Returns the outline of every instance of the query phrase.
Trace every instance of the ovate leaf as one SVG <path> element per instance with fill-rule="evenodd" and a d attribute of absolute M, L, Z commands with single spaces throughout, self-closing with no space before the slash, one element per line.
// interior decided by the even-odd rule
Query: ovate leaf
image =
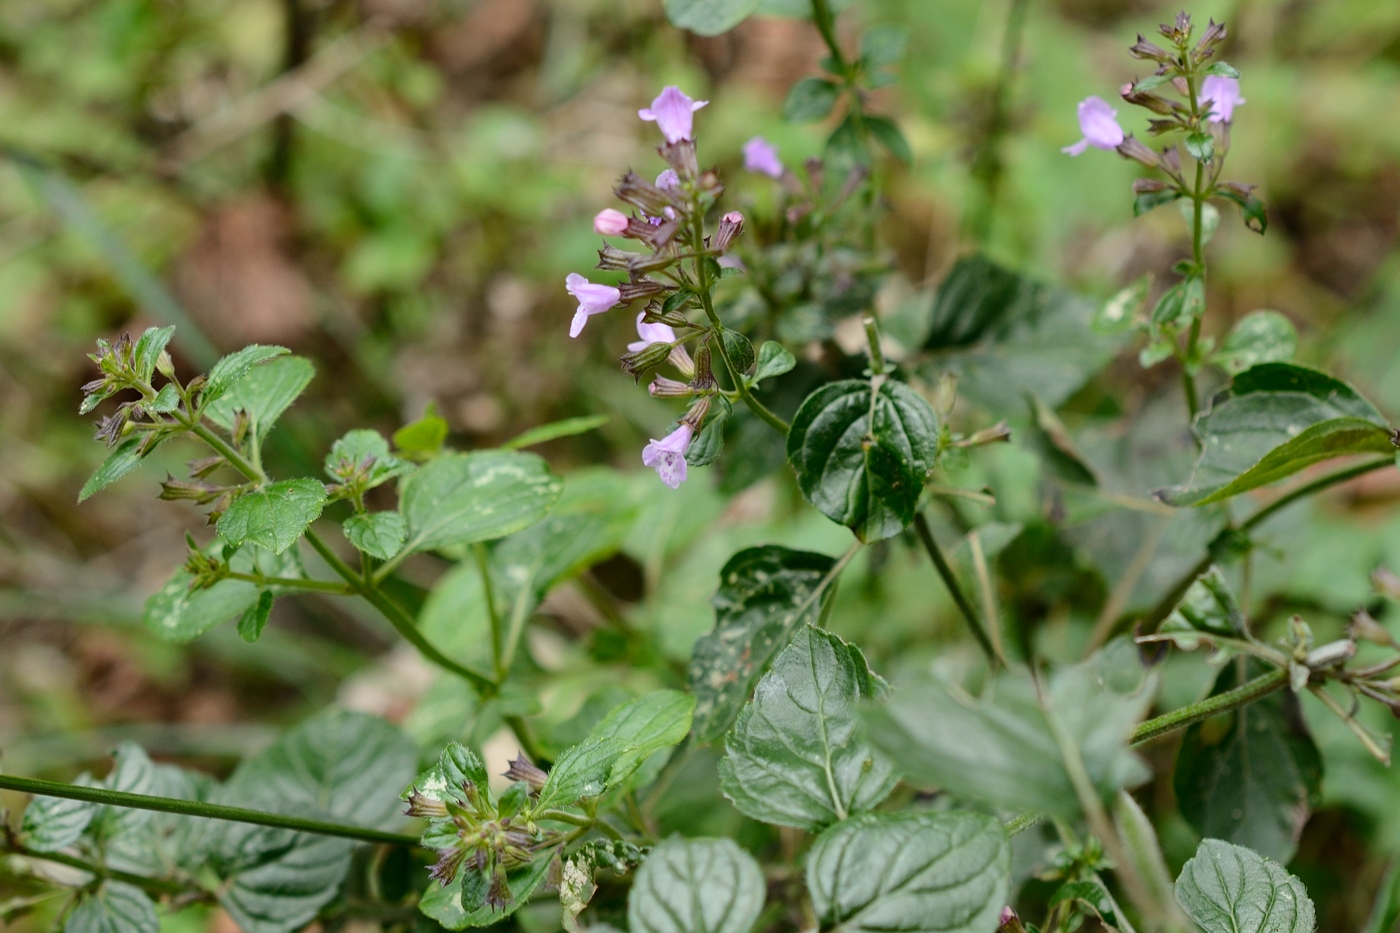
<path fill-rule="evenodd" d="M 128 883 L 108 880 L 93 891 L 83 893 L 63 924 L 64 933 L 159 933 L 159 921 L 152 901 L 140 888 Z"/>
<path fill-rule="evenodd" d="M 269 590 L 262 590 L 259 594 L 256 603 L 247 609 L 240 617 L 237 624 L 237 630 L 240 637 L 246 643 L 255 643 L 260 637 L 267 624 L 274 599 L 273 593 Z"/>
<path fill-rule="evenodd" d="M 122 440 L 112 451 L 98 469 L 86 482 L 80 492 L 78 499 L 80 503 L 107 486 L 127 475 L 138 467 L 145 454 L 138 452 L 144 437 L 134 436 Z"/>
<path fill-rule="evenodd" d="M 380 560 L 387 560 L 399 552 L 406 537 L 407 527 L 404 517 L 396 512 L 377 512 L 352 516 L 343 523 L 343 530 L 347 538 L 356 549 Z"/>
<path fill-rule="evenodd" d="M 534 454 L 505 451 L 483 451 L 441 456 L 421 468 L 404 482 L 400 508 L 408 523 L 407 550 L 418 551 L 495 539 L 523 530 L 544 517 L 560 494 L 561 482 L 550 473 L 544 461 Z"/>
<path fill-rule="evenodd" d="M 851 528 L 862 541 L 878 541 L 899 533 L 912 521 L 919 498 L 938 451 L 938 420 L 922 396 L 903 383 L 883 380 L 877 390 L 864 380 L 846 380 L 824 385 L 805 400 L 793 420 L 786 449 L 804 497 L 828 517 Z"/>
<path fill-rule="evenodd" d="M 694 730 L 697 742 L 708 743 L 723 735 L 736 719 L 751 690 L 774 656 L 785 647 L 799 625 L 820 611 L 819 587 L 835 565 L 826 555 L 791 550 L 780 546 L 766 546 L 739 551 L 721 570 L 719 588 L 713 600 L 716 614 L 715 629 L 695 643 L 688 677 L 691 691 L 695 695 Z"/>
<path fill-rule="evenodd" d="M 34 796 L 25 809 L 20 829 L 20 837 L 25 846 L 37 852 L 53 852 L 67 847 L 79 838 L 100 809 L 98 804 L 56 797 Z M 85 772 L 73 781 L 80 786 L 92 786 L 93 782 L 89 774 Z"/>
<path fill-rule="evenodd" d="M 545 785 L 541 790 L 535 808 L 536 812 L 552 808 L 571 805 L 581 799 L 595 797 L 603 793 L 614 767 L 623 755 L 631 749 L 631 744 L 623 738 L 591 738 L 565 751 L 550 771 Z"/>
<path fill-rule="evenodd" d="M 793 122 L 810 122 L 824 119 L 830 114 L 841 94 L 841 87 L 831 80 L 815 77 L 807 77 L 794 84 L 787 96 L 782 109 L 784 119 Z"/>
<path fill-rule="evenodd" d="M 348 432 L 334 443 L 324 462 L 325 473 L 335 481 L 354 485 L 361 489 L 370 489 L 413 469 L 413 465 L 392 455 L 387 441 L 376 431 L 369 429 L 358 429 Z"/>
<path fill-rule="evenodd" d="M 1232 375 L 1236 375 L 1259 364 L 1274 362 L 1290 362 L 1297 351 L 1298 337 L 1292 321 L 1279 312 L 1270 310 L 1256 310 L 1246 315 L 1237 322 L 1218 350 L 1211 356 L 1211 361 Z"/>
<path fill-rule="evenodd" d="M 287 348 L 274 346 L 250 345 L 220 359 L 209 372 L 207 382 L 200 396 L 200 406 L 208 406 L 222 397 L 251 371 L 253 367 L 288 353 Z"/>
<path fill-rule="evenodd" d="M 897 781 L 890 760 L 858 736 L 856 702 L 883 694 L 885 685 L 869 670 L 859 650 L 835 636 L 810 627 L 802 627 L 757 686 L 753 697 L 724 741 L 726 754 L 719 767 L 721 789 L 743 813 L 761 821 L 815 831 L 853 814 L 870 810 L 888 795 Z"/>
<path fill-rule="evenodd" d="M 250 420 L 252 430 L 259 439 L 266 437 L 279 418 L 299 397 L 314 376 L 314 366 L 305 357 L 287 356 L 272 360 L 251 370 L 215 401 L 207 405 L 205 412 L 214 422 L 227 430 L 232 429 L 237 411 L 244 411 Z"/>
<path fill-rule="evenodd" d="M 667 17 L 674 26 L 705 36 L 719 35 L 732 29 L 754 12 L 759 4 L 759 0 L 663 0 Z"/>
<path fill-rule="evenodd" d="M 607 780 L 608 787 L 616 787 L 637 771 L 650 755 L 662 749 L 673 747 L 683 741 L 690 730 L 695 701 L 694 697 L 676 690 L 660 690 L 628 702 L 609 713 L 594 729 L 590 736 L 600 740 L 620 740 L 628 747 L 614 763 Z"/>
<path fill-rule="evenodd" d="M 783 345 L 774 341 L 766 341 L 760 346 L 758 354 L 757 368 L 752 380 L 753 385 L 764 379 L 782 375 L 792 370 L 796 365 L 796 359 Z"/>
<path fill-rule="evenodd" d="M 298 541 L 307 528 L 320 514 L 326 499 L 325 487 L 319 482 L 308 477 L 274 483 L 239 496 L 219 520 L 216 529 L 223 540 L 234 547 L 250 542 L 280 555 Z"/>
<path fill-rule="evenodd" d="M 152 379 L 158 359 L 172 338 L 175 331 L 174 324 L 164 327 L 152 327 L 145 330 L 133 347 L 132 362 L 140 382 L 148 384 Z"/>
<path fill-rule="evenodd" d="M 1195 856 L 1184 865 L 1175 885 L 1176 900 L 1201 933 L 1313 933 L 1316 926 L 1314 906 L 1301 882 L 1278 864 L 1246 848 L 1215 839 L 1207 839 L 1201 843 Z"/>
<path fill-rule="evenodd" d="M 865 814 L 831 827 L 818 838 L 807 858 L 807 885 L 821 928 L 836 933 L 993 933 L 1008 893 L 1011 849 L 1001 823 L 989 816 L 967 812 L 910 812 L 899 814 Z"/>
<path fill-rule="evenodd" d="M 628 926 L 631 933 L 747 933 L 759 917 L 765 898 L 765 884 L 760 866 L 731 839 L 687 839 L 672 837 L 655 846 L 637 873 L 628 901 Z"/>

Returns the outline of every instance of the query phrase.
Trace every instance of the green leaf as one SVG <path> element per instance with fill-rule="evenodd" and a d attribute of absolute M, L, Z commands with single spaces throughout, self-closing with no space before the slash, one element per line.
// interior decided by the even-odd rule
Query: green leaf
<path fill-rule="evenodd" d="M 812 14 L 812 8 L 810 0 L 761 0 L 756 15 L 802 19 L 810 19 Z M 828 6 L 833 14 L 840 12 L 849 6 L 855 0 L 828 0 Z"/>
<path fill-rule="evenodd" d="M 1174 188 L 1166 188 L 1158 191 L 1149 191 L 1140 193 L 1135 196 L 1133 206 L 1133 215 L 1137 217 L 1141 216 L 1160 206 L 1175 202 L 1184 197 L 1180 191 Z"/>
<path fill-rule="evenodd" d="M 1099 333 L 1092 328 L 1097 304 L 1087 298 L 1025 278 L 978 255 L 960 260 L 937 290 L 925 345 L 935 356 L 920 372 L 933 384 L 946 371 L 958 376 L 958 393 L 992 412 L 1003 413 L 1021 407 L 1027 391 L 1056 409 L 1112 358 L 1121 337 Z"/>
<path fill-rule="evenodd" d="M 406 521 L 402 515 L 396 512 L 376 512 L 354 515 L 347 519 L 342 526 L 345 536 L 356 549 L 380 560 L 388 560 L 399 552 L 406 537 L 407 529 Z"/>
<path fill-rule="evenodd" d="M 1262 234 L 1267 230 L 1267 214 L 1263 202 L 1249 191 L 1249 187 L 1234 183 L 1223 183 L 1214 189 L 1212 196 L 1224 198 L 1233 202 L 1240 208 L 1243 221 L 1247 227 L 1255 232 Z"/>
<path fill-rule="evenodd" d="M 725 740 L 725 757 L 719 765 L 721 791 L 746 815 L 764 822 L 797 827 L 813 832 L 856 813 L 872 810 L 898 783 L 890 761 L 858 736 L 857 701 L 882 695 L 886 686 L 869 670 L 859 650 L 835 636 L 807 626 L 800 630 L 757 686 L 753 700 L 746 705 Z"/>
<path fill-rule="evenodd" d="M 755 352 L 751 342 L 743 334 L 729 328 L 721 328 L 720 335 L 726 353 L 730 361 L 737 370 L 741 378 L 751 375 L 756 363 Z"/>
<path fill-rule="evenodd" d="M 208 588 L 192 589 L 196 578 L 181 567 L 161 589 L 150 597 L 145 604 L 143 620 L 147 628 L 159 637 L 173 641 L 187 641 L 197 637 L 215 625 L 239 617 L 257 602 L 260 589 L 251 582 L 224 578 Z M 280 557 L 256 548 L 243 548 L 227 560 L 230 569 L 242 573 L 260 572 L 268 576 L 299 577 L 303 574 L 296 551 L 289 551 Z M 222 544 L 215 540 L 206 551 L 206 555 L 217 555 L 222 549 Z"/>
<path fill-rule="evenodd" d="M 303 392 L 314 376 L 314 367 L 309 360 L 296 356 L 287 356 L 271 360 L 251 370 L 211 404 L 206 404 L 205 413 L 212 421 L 227 430 L 232 430 L 238 410 L 245 412 L 250 420 L 253 433 L 260 439 L 265 438 L 278 420 Z"/>
<path fill-rule="evenodd" d="M 1225 580 L 1218 566 L 1212 566 L 1191 584 L 1178 605 L 1163 623 L 1160 631 L 1185 634 L 1202 632 L 1237 637 L 1242 636 L 1246 630 L 1246 621 L 1242 610 Z"/>
<path fill-rule="evenodd" d="M 1215 839 L 1207 839 L 1201 843 L 1195 856 L 1184 865 L 1175 885 L 1176 900 L 1201 933 L 1313 933 L 1316 927 L 1314 906 L 1301 882 L 1278 864 L 1245 848 Z"/>
<path fill-rule="evenodd" d="M 509 870 L 506 877 L 512 900 L 505 908 L 495 909 L 483 905 L 472 911 L 465 910 L 462 902 L 463 885 L 470 872 L 463 872 L 462 877 L 445 887 L 431 881 L 419 903 L 419 908 L 424 914 L 451 931 L 492 925 L 509 916 L 522 907 L 533 893 L 546 881 L 555 852 L 549 849 L 526 865 Z"/>
<path fill-rule="evenodd" d="M 834 82 L 823 78 L 807 77 L 794 84 L 784 101 L 782 112 L 784 119 L 793 122 L 808 122 L 824 119 L 830 114 L 840 96 L 841 90 L 840 86 Z"/>
<path fill-rule="evenodd" d="M 1290 363 L 1297 351 L 1298 335 L 1292 322 L 1280 312 L 1269 310 L 1256 310 L 1246 315 L 1237 322 L 1218 350 L 1211 356 L 1211 361 L 1233 376 L 1260 364 L 1275 362 Z"/>
<path fill-rule="evenodd" d="M 672 25 L 695 33 L 702 36 L 715 36 L 727 32 L 756 11 L 760 0 L 664 0 L 665 12 Z"/>
<path fill-rule="evenodd" d="M 868 70 L 895 64 L 904 58 L 908 42 L 908 31 L 904 27 L 893 24 L 884 24 L 867 29 L 861 37 L 860 43 L 861 61 Z"/>
<path fill-rule="evenodd" d="M 806 882 L 821 928 L 837 933 L 993 933 L 1009 888 L 1010 846 L 1000 822 L 989 816 L 968 812 L 909 812 L 898 814 L 864 814 L 831 827 L 818 838 L 807 857 Z"/>
<path fill-rule="evenodd" d="M 181 401 L 173 383 L 168 383 L 161 388 L 154 399 L 142 406 L 149 412 L 160 414 L 169 413 L 177 409 Z"/>
<path fill-rule="evenodd" d="M 175 333 L 175 325 L 163 327 L 152 327 L 145 330 L 133 348 L 132 361 L 140 383 L 149 384 L 154 374 L 156 363 Z"/>
<path fill-rule="evenodd" d="M 592 737 L 562 753 L 551 770 L 534 808 L 535 812 L 573 804 L 581 799 L 599 796 L 607 789 L 609 779 L 614 767 L 631 748 L 631 744 L 624 738 L 603 738 Z"/>
<path fill-rule="evenodd" d="M 1208 132 L 1204 131 L 1188 135 L 1185 141 L 1185 147 L 1192 157 L 1202 163 L 1210 163 L 1214 155 L 1214 137 Z"/>
<path fill-rule="evenodd" d="M 1052 909 L 1061 903 L 1078 902 L 1085 905 L 1111 930 L 1119 930 L 1124 927 L 1118 916 L 1118 908 L 1112 896 L 1100 879 L 1096 878 L 1092 880 L 1070 882 L 1062 885 L 1051 898 L 1048 907 Z"/>
<path fill-rule="evenodd" d="M 1167 290 L 1159 299 L 1151 315 L 1151 323 L 1159 328 L 1182 328 L 1204 313 L 1205 303 L 1204 280 L 1198 275 L 1190 275 Z"/>
<path fill-rule="evenodd" d="M 829 518 L 851 528 L 863 542 L 879 541 L 899 533 L 913 520 L 919 499 L 938 451 L 938 421 L 927 401 L 907 385 L 885 379 L 874 392 L 871 383 L 860 380 L 845 380 L 826 384 L 808 396 L 793 419 L 787 442 L 788 457 L 804 497 Z"/>
<path fill-rule="evenodd" d="M 516 450 L 564 437 L 573 436 L 595 430 L 609 422 L 610 415 L 593 415 L 565 419 L 536 427 L 528 430 L 501 445 L 503 449 Z"/>
<path fill-rule="evenodd" d="M 1222 61 L 1217 61 L 1212 63 L 1204 70 L 1204 74 L 1210 76 L 1218 76 L 1239 79 L 1240 73 L 1237 68 L 1226 62 Z"/>
<path fill-rule="evenodd" d="M 150 899 L 139 887 L 125 882 L 107 880 L 93 891 L 83 893 L 65 920 L 63 928 L 64 933 L 158 933 L 160 925 L 154 906 Z"/>
<path fill-rule="evenodd" d="M 271 590 L 262 590 L 258 596 L 257 602 L 246 610 L 239 619 L 237 625 L 237 630 L 240 637 L 246 643 L 255 643 L 260 637 L 267 624 L 274 599 Z"/>
<path fill-rule="evenodd" d="M 81 489 L 78 499 L 80 503 L 107 486 L 135 470 L 145 455 L 138 450 L 145 437 L 138 435 L 123 439 L 112 451 L 101 465 L 87 481 Z"/>
<path fill-rule="evenodd" d="M 356 429 L 348 432 L 334 443 L 324 462 L 325 473 L 332 479 L 362 491 L 374 488 L 393 478 L 412 471 L 413 465 L 392 455 L 387 441 L 376 431 L 369 429 Z"/>
<path fill-rule="evenodd" d="M 103 844 L 107 867 L 151 877 L 168 877 L 180 871 L 193 874 L 202 869 L 220 824 L 200 818 L 168 813 L 151 812 L 125 826 L 114 827 Z M 217 783 L 204 775 L 188 771 L 172 765 L 152 764 L 143 752 L 136 754 L 124 747 L 119 754 L 137 765 L 135 780 L 128 779 L 126 783 L 135 785 L 136 792 L 174 799 L 195 801 L 208 799 Z"/>
<path fill-rule="evenodd" d="M 1296 851 L 1298 837 L 1319 796 L 1323 760 L 1306 727 L 1296 696 L 1290 691 L 1281 691 L 1189 728 L 1182 739 L 1172 782 L 1183 816 L 1203 837 L 1220 839 L 1243 846 L 1286 864 Z M 1226 665 L 1216 680 L 1211 695 L 1219 695 L 1245 682 L 1246 663 L 1241 659 Z M 1247 666 L 1249 678 L 1264 673 L 1267 669 L 1256 662 Z"/>
<path fill-rule="evenodd" d="M 414 551 L 429 550 L 499 538 L 522 530 L 543 519 L 559 496 L 561 484 L 541 458 L 529 453 L 501 451 L 480 451 L 471 453 L 444 455 L 425 465 L 403 483 L 400 508 L 408 523 L 407 550 Z"/>
<path fill-rule="evenodd" d="M 679 744 L 690 731 L 695 703 L 694 697 L 676 690 L 660 690 L 623 704 L 606 716 L 591 733 L 591 738 L 602 741 L 618 740 L 625 744 L 626 750 L 615 760 L 607 779 L 608 788 L 616 787 L 636 773 L 653 753 Z"/>
<path fill-rule="evenodd" d="M 906 165 L 912 165 L 913 159 L 912 151 L 902 132 L 894 122 L 887 118 L 866 113 L 862 118 L 865 125 L 871 133 L 893 156 Z"/>
<path fill-rule="evenodd" d="M 723 395 L 715 395 L 712 400 L 711 408 L 700 431 L 695 437 L 686 452 L 685 457 L 687 464 L 692 467 L 701 467 L 711 465 L 719 459 L 724 449 L 724 433 L 725 427 L 732 413 L 732 405 Z"/>
<path fill-rule="evenodd" d="M 1145 275 L 1138 278 L 1115 294 L 1099 308 L 1093 320 L 1093 327 L 1095 331 L 1108 334 L 1119 333 L 1132 329 L 1139 321 L 1139 314 L 1151 285 L 1151 276 Z"/>
<path fill-rule="evenodd" d="M 628 928 L 631 933 L 748 933 L 762 912 L 766 891 L 762 871 L 752 857 L 730 839 L 687 839 L 672 837 L 655 846 L 641 866 L 628 897 Z"/>
<path fill-rule="evenodd" d="M 956 795 L 1016 811 L 1029 810 L 1071 818 L 1078 817 L 1079 803 L 1045 710 L 1049 707 L 1069 740 L 1077 746 L 1090 779 L 1105 800 L 1147 778 L 1149 772 L 1128 746 L 1129 735 L 1152 703 L 1153 690 L 1132 643 L 1119 639 L 1086 662 L 1054 672 L 1042 701 L 1028 672 L 1014 669 L 996 678 L 978 701 L 927 676 L 900 685 L 886 706 L 866 708 L 863 715 L 872 744 L 884 751 L 916 786 L 941 788 Z"/>
<path fill-rule="evenodd" d="M 217 523 L 218 534 L 228 544 L 237 547 L 248 541 L 279 555 L 296 543 L 309 526 L 320 515 L 326 499 L 325 486 L 315 479 L 302 478 L 274 483 L 244 494 L 234 501 Z"/>
<path fill-rule="evenodd" d="M 835 565 L 831 557 L 772 545 L 747 549 L 734 555 L 721 570 L 719 588 L 712 601 L 717 619 L 713 630 L 695 643 L 688 675 L 690 690 L 695 695 L 694 730 L 696 741 L 707 744 L 723 735 L 733 725 L 756 682 L 803 622 L 816 618 L 822 604 L 816 593 Z"/>
<path fill-rule="evenodd" d="M 1236 376 L 1230 389 L 1216 396 L 1209 411 L 1197 416 L 1194 428 L 1203 448 L 1188 483 L 1154 493 L 1161 500 L 1175 506 L 1207 505 L 1280 480 L 1316 463 L 1339 456 L 1361 453 L 1394 453 L 1390 432 L 1379 412 L 1348 385 L 1321 372 L 1286 363 L 1264 363 Z"/>
<path fill-rule="evenodd" d="M 285 348 L 277 346 L 265 346 L 254 344 L 226 356 L 219 360 L 209 372 L 207 382 L 200 395 L 200 407 L 207 407 L 222 397 L 251 371 L 253 367 L 290 352 Z"/>
<path fill-rule="evenodd" d="M 140 794 L 153 794 L 158 777 L 156 768 L 142 747 L 133 742 L 127 741 L 121 743 L 113 752 L 114 766 L 100 786 L 107 789 Z M 154 815 L 151 811 L 104 805 L 93 818 L 87 832 L 104 846 L 117 836 L 140 831 Z"/>
<path fill-rule="evenodd" d="M 440 452 L 448 434 L 448 423 L 438 414 L 436 402 L 430 402 L 426 408 L 422 417 L 400 428 L 393 433 L 392 439 L 395 449 L 411 460 L 424 460 L 435 456 Z"/>
<path fill-rule="evenodd" d="M 34 796 L 25 809 L 20 828 L 20 838 L 25 846 L 37 852 L 51 852 L 66 848 L 80 837 L 98 812 L 99 804 L 54 797 Z M 86 771 L 72 782 L 78 786 L 91 787 L 95 783 Z"/>
<path fill-rule="evenodd" d="M 782 375 L 794 369 L 796 365 L 795 357 L 781 344 L 774 341 L 765 341 L 761 346 L 758 353 L 757 369 L 751 381 L 751 385 L 756 385 L 764 379 Z"/>

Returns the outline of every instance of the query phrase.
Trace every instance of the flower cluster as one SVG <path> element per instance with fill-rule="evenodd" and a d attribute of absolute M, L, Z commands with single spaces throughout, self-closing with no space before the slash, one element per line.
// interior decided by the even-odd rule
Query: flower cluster
<path fill-rule="evenodd" d="M 598 269 L 627 275 L 617 284 L 597 283 L 575 272 L 566 277 L 566 290 L 578 302 L 568 333 L 577 338 L 590 317 L 635 302 L 646 301 L 636 318 L 638 340 L 630 343 L 620 361 L 623 370 L 639 381 L 669 362 L 687 381 L 655 375 L 648 389 L 653 396 L 691 398 L 692 404 L 674 429 L 661 439 L 654 439 L 643 449 L 643 464 L 656 470 L 665 484 L 676 489 L 687 476 L 687 454 L 710 409 L 712 396 L 721 393 L 711 371 L 711 343 L 721 330 L 712 309 L 710 292 L 725 270 L 738 266 L 736 258 L 726 255 L 745 225 L 742 213 L 725 212 L 707 235 L 705 219 L 724 190 L 714 170 L 700 170 L 693 136 L 694 114 L 708 103 L 691 99 L 676 86 L 667 86 L 638 117 L 656 124 L 664 140 L 657 150 L 668 166 L 651 183 L 629 170 L 616 185 L 613 193 L 632 210 L 603 209 L 594 217 L 593 228 L 601 236 L 635 240 L 646 252 L 629 251 L 605 243 L 599 251 Z M 772 147 L 757 138 L 745 148 L 746 164 L 775 178 L 784 172 Z M 697 307 L 706 310 L 707 324 L 692 323 L 686 314 Z M 693 357 L 686 344 L 693 340 L 699 345 Z"/>

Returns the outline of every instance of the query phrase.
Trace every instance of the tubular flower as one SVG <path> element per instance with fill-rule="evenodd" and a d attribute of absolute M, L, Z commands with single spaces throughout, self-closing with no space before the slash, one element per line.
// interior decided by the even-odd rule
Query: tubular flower
<path fill-rule="evenodd" d="M 639 110 L 638 115 L 642 120 L 657 123 L 668 143 L 675 143 L 692 138 L 693 112 L 707 105 L 708 101 L 695 101 L 674 86 L 667 86 L 653 102 L 651 108 Z"/>
<path fill-rule="evenodd" d="M 1202 106 L 1210 105 L 1209 123 L 1232 122 L 1233 111 L 1236 107 L 1247 102 L 1240 95 L 1240 88 L 1238 79 L 1228 77 L 1211 75 L 1204 80 L 1200 94 L 1200 102 Z"/>
<path fill-rule="evenodd" d="M 677 428 L 660 441 L 654 439 L 644 448 L 642 457 L 644 465 L 655 470 L 666 485 L 675 490 L 687 477 L 687 467 L 685 456 L 694 434 L 694 429 L 687 423 L 682 422 Z"/>
<path fill-rule="evenodd" d="M 1106 101 L 1096 96 L 1091 96 L 1078 103 L 1078 118 L 1083 138 L 1074 144 L 1064 147 L 1061 151 L 1074 157 L 1086 151 L 1089 146 L 1105 150 L 1112 150 L 1123 142 L 1125 135 L 1115 118 L 1116 112 Z"/>
<path fill-rule="evenodd" d="M 566 288 L 569 294 L 578 300 L 578 307 L 572 320 L 569 334 L 571 338 L 576 338 L 582 331 L 589 316 L 607 311 L 618 304 L 621 299 L 621 291 L 616 287 L 593 283 L 577 273 L 571 273 L 566 278 Z"/>
<path fill-rule="evenodd" d="M 671 326 L 662 322 L 652 323 L 645 323 L 645 311 L 637 315 L 637 331 L 640 339 L 627 345 L 628 352 L 637 353 L 654 343 L 676 343 L 677 335 Z M 671 349 L 668 359 L 682 372 L 691 376 L 694 372 L 694 363 L 685 347 L 678 344 Z"/>
<path fill-rule="evenodd" d="M 764 174 L 772 178 L 779 178 L 783 175 L 784 167 L 778 157 L 776 147 L 760 136 L 755 136 L 743 145 L 744 167 L 747 171 Z"/>

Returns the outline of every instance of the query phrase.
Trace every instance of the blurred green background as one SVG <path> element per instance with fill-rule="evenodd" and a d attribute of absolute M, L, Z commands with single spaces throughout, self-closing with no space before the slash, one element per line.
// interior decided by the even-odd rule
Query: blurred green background
<path fill-rule="evenodd" d="M 332 699 L 408 722 L 426 742 L 441 732 L 422 696 L 430 676 L 377 619 L 350 603 L 308 597 L 280 602 L 263 644 L 246 647 L 227 625 L 188 647 L 159 643 L 139 628 L 140 604 L 183 558 L 183 532 L 203 522 L 186 504 L 155 501 L 154 469 L 78 507 L 77 489 L 105 454 L 77 409 L 93 339 L 174 321 L 177 364 L 190 373 L 245 342 L 279 343 L 316 361 L 319 377 L 270 442 L 273 471 L 314 473 L 328 443 L 352 426 L 391 431 L 435 402 L 461 448 L 493 445 L 537 423 L 600 412 L 613 416 L 603 430 L 542 448 L 560 472 L 603 463 L 628 472 L 599 478 L 627 502 L 623 554 L 594 574 L 653 631 L 660 656 L 681 662 L 712 619 L 707 603 L 719 565 L 744 543 L 772 540 L 839 554 L 849 537 L 806 508 L 782 479 L 727 500 L 704 469 L 676 496 L 637 470 L 640 447 L 674 416 L 615 369 L 632 321 L 612 314 L 570 342 L 564 275 L 592 267 L 597 240 L 588 224 L 622 171 L 659 172 L 650 128 L 634 116 L 668 82 L 712 103 L 696 117 L 702 161 L 717 164 L 737 205 L 760 197 L 767 181 L 741 172 L 740 145 L 761 132 L 791 165 L 820 152 L 828 127 L 784 125 L 779 114 L 785 92 L 824 52 L 810 23 L 760 17 L 717 39 L 698 39 L 668 27 L 656 0 L 8 0 L 0 5 L 0 554 L 0 742 L 7 771 L 65 776 L 128 736 L 155 752 L 221 766 Z M 1393 417 L 1400 408 L 1400 6 L 1392 0 L 1243 0 L 1189 8 L 1230 24 L 1224 57 L 1241 68 L 1246 105 L 1236 113 L 1228 177 L 1259 184 L 1272 224 L 1261 238 L 1228 216 L 1211 246 L 1209 334 L 1257 307 L 1283 311 L 1302 333 L 1301 359 L 1339 372 Z M 1058 150 L 1079 137 L 1073 106 L 1145 72 L 1124 50 L 1177 9 L 1154 1 L 1028 0 L 1025 35 L 1011 87 L 1003 187 L 984 247 L 999 262 L 1103 300 L 1144 273 L 1164 274 L 1186 249 L 1187 228 L 1173 209 L 1131 218 L 1132 165 L 1100 151 L 1072 160 Z M 1011 0 L 856 0 L 839 23 L 849 42 L 868 24 L 903 24 L 911 42 L 900 80 L 871 104 L 899 121 L 915 153 L 912 167 L 890 165 L 883 235 L 896 269 L 882 304 L 910 303 L 976 244 L 965 234 L 970 162 L 988 118 Z M 1380 475 L 1279 526 L 1290 559 L 1261 558 L 1254 583 L 1259 602 L 1337 624 L 1371 592 L 1366 577 L 1378 563 L 1400 568 L 1399 481 Z M 1327 805 L 1310 823 L 1295 865 L 1336 930 L 1360 928 L 1383 870 L 1400 849 L 1400 782 L 1310 709 L 1328 760 Z M 868 647 L 876 665 L 932 655 L 959 630 L 917 556 L 886 548 L 862 557 L 832 624 Z M 1090 623 L 1103 599 L 1102 566 L 1057 537 L 1034 574 L 1003 584 L 1003 598 Z M 1004 523 L 1037 515 L 1036 479 L 1015 445 L 990 457 Z M 1166 366 L 1142 373 L 1130 351 L 1110 371 L 1125 411 L 1176 391 Z M 588 602 L 565 593 L 546 606 L 567 658 L 570 632 L 596 626 Z M 609 675 L 592 668 L 557 685 L 560 721 Z M 1181 665 L 1176 699 L 1188 700 L 1210 677 L 1196 660 Z M 409 582 L 429 589 L 444 570 L 428 559 L 405 566 Z M 176 474 L 184 451 L 165 448 L 155 458 Z"/>

